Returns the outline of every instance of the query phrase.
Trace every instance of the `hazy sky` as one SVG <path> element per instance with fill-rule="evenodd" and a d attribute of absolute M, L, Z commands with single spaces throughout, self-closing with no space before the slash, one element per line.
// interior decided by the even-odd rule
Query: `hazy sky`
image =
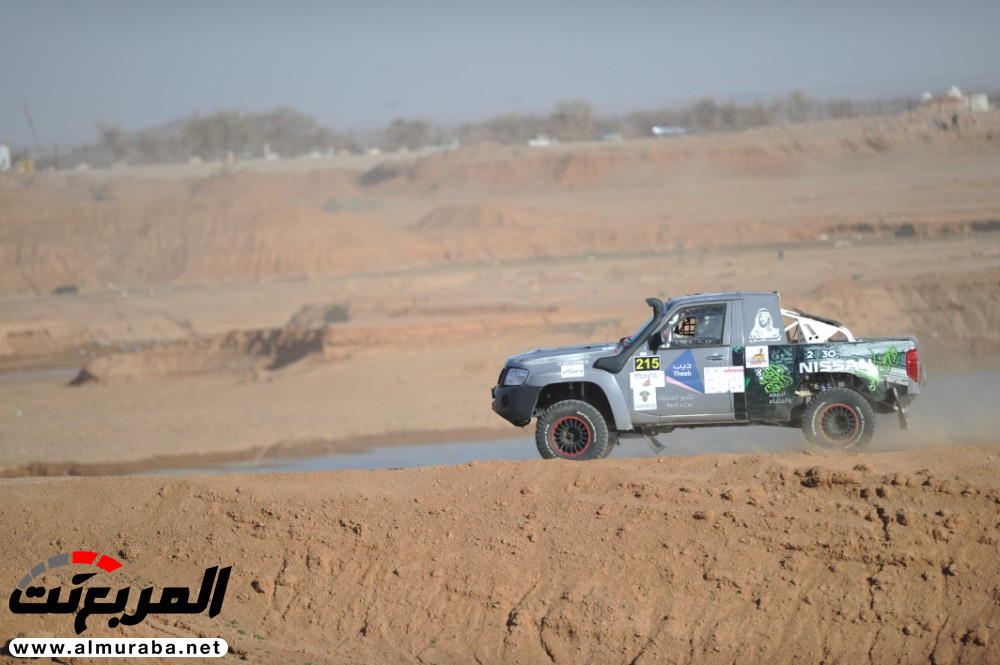
<path fill-rule="evenodd" d="M 43 145 L 92 142 L 98 120 L 136 130 L 190 114 L 226 108 L 261 111 L 284 105 L 306 112 L 335 130 L 368 130 L 384 126 L 394 117 L 425 117 L 447 125 L 513 111 L 548 112 L 557 101 L 582 97 L 604 114 L 690 102 L 704 95 L 724 99 L 771 99 L 797 88 L 817 96 L 867 97 L 940 91 L 951 85 L 1000 89 L 1000 0 L 925 0 L 659 1 L 503 1 L 368 0 L 357 2 L 222 0 L 98 1 L 0 0 L 0 139 L 24 146 L 32 140 L 21 102 L 28 102 Z"/>

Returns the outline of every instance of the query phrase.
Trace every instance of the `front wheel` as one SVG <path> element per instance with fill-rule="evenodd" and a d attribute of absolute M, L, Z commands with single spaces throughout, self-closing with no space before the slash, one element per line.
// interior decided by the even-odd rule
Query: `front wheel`
<path fill-rule="evenodd" d="M 606 421 L 598 409 L 587 403 L 577 400 L 564 400 L 554 404 L 540 414 L 537 420 L 535 436 L 537 448 L 543 458 L 549 459 L 557 457 L 574 460 L 585 460 L 598 459 L 608 456 L 613 445 L 609 433 Z"/>
<path fill-rule="evenodd" d="M 845 450 L 862 449 L 868 445 L 874 433 L 875 425 L 875 413 L 869 402 L 855 391 L 848 388 L 835 387 L 825 389 L 814 396 L 806 406 L 802 416 L 802 428 L 807 440 L 817 445 Z"/>

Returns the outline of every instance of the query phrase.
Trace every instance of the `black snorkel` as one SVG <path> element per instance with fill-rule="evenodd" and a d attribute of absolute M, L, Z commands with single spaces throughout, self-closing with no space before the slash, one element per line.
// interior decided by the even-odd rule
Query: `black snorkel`
<path fill-rule="evenodd" d="M 631 354 L 625 353 L 626 349 L 645 344 L 654 330 L 658 328 L 664 316 L 664 302 L 658 298 L 650 297 L 644 301 L 653 309 L 653 316 L 649 323 L 629 345 L 620 350 L 614 355 L 599 358 L 594 362 L 593 367 L 615 374 L 621 371 Z"/>

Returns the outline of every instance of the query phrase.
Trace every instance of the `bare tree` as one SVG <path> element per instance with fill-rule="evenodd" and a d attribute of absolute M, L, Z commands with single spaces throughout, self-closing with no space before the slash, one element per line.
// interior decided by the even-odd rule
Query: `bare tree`
<path fill-rule="evenodd" d="M 432 129 L 430 122 L 422 119 L 410 119 L 396 118 L 385 131 L 382 145 L 389 150 L 407 149 L 414 150 L 429 145 L 431 141 Z"/>
<path fill-rule="evenodd" d="M 568 141 L 590 140 L 595 138 L 595 129 L 596 125 L 593 107 L 588 103 L 582 100 L 559 102 L 550 117 L 550 133 L 561 140 Z"/>
<path fill-rule="evenodd" d="M 810 120 L 813 116 L 812 110 L 813 104 L 811 100 L 800 90 L 796 90 L 789 94 L 786 100 L 786 108 L 787 118 L 790 123 L 801 123 Z"/>
<path fill-rule="evenodd" d="M 707 96 L 688 106 L 636 110 L 622 117 L 597 118 L 591 105 L 583 100 L 562 101 L 548 114 L 509 113 L 459 127 L 454 134 L 464 145 L 490 141 L 516 146 L 539 134 L 548 134 L 564 141 L 592 140 L 600 133 L 620 133 L 627 136 L 649 136 L 653 125 L 682 126 L 695 133 L 734 131 L 783 123 L 797 123 L 817 119 L 898 113 L 912 107 L 912 98 L 854 101 L 844 98 L 819 101 L 797 90 L 770 103 L 756 102 L 744 105 L 732 101 L 720 103 Z M 192 114 L 189 118 L 130 134 L 118 125 L 97 124 L 99 149 L 92 152 L 86 147 L 74 149 L 65 162 L 109 163 L 126 159 L 135 162 L 183 161 L 193 156 L 216 160 L 230 151 L 242 157 L 262 154 L 265 144 L 280 155 L 299 155 L 315 150 L 346 149 L 357 143 L 353 136 L 332 131 L 304 113 L 285 107 L 261 113 L 245 113 L 237 109 L 220 110 L 208 115 Z M 418 149 L 434 142 L 443 143 L 448 138 L 428 120 L 397 118 L 381 133 L 385 149 Z"/>
<path fill-rule="evenodd" d="M 459 127 L 456 133 L 462 143 L 495 142 L 507 144 L 522 144 L 535 135 L 548 132 L 548 120 L 544 117 L 533 115 L 513 113 L 496 117 L 477 124 L 467 124 Z"/>
<path fill-rule="evenodd" d="M 825 105 L 827 116 L 836 119 L 847 118 L 853 116 L 853 105 L 850 99 L 843 98 L 842 98 L 827 101 Z"/>
<path fill-rule="evenodd" d="M 116 162 L 122 160 L 127 156 L 129 149 L 129 134 L 118 125 L 107 125 L 100 121 L 97 125 L 97 130 L 99 134 L 99 146 L 110 155 L 111 161 Z"/>
<path fill-rule="evenodd" d="M 691 110 L 692 121 L 691 123 L 696 131 L 708 132 L 721 130 L 719 115 L 719 109 L 714 99 L 710 98 L 703 98 L 695 103 Z"/>

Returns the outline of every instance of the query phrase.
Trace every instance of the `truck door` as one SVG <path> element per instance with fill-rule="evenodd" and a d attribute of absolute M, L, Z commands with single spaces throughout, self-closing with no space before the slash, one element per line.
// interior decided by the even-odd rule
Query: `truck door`
<path fill-rule="evenodd" d="M 734 308 L 732 300 L 713 303 L 700 303 L 680 306 L 669 315 L 659 335 L 654 337 L 655 356 L 663 373 L 662 380 L 653 375 L 663 386 L 657 388 L 655 413 L 663 424 L 672 421 L 709 421 L 732 420 L 734 416 L 733 393 L 744 391 L 743 367 L 732 367 L 732 353 L 730 342 Z M 649 361 L 633 359 L 634 364 L 653 364 L 651 352 Z M 639 373 L 638 380 L 631 380 L 632 384 L 644 382 L 643 375 Z"/>

